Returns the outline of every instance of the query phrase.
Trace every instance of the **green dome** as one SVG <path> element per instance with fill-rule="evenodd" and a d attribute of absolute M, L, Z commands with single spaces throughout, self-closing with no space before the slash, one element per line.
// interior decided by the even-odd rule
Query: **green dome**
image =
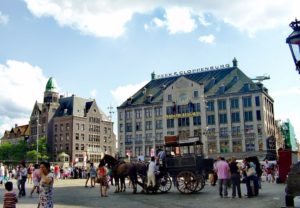
<path fill-rule="evenodd" d="M 57 85 L 55 81 L 52 77 L 50 77 L 46 85 L 46 92 L 56 92 L 57 90 Z"/>

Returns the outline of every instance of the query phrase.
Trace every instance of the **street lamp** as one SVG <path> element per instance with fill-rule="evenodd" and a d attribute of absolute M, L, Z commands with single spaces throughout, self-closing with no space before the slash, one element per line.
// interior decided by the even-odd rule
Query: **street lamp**
<path fill-rule="evenodd" d="M 286 43 L 289 44 L 290 49 L 292 54 L 293 59 L 296 66 L 296 69 L 300 75 L 300 20 L 299 22 L 296 18 L 295 21 L 291 22 L 290 25 L 290 26 L 293 30 L 293 31 L 288 37 L 286 40 Z"/>

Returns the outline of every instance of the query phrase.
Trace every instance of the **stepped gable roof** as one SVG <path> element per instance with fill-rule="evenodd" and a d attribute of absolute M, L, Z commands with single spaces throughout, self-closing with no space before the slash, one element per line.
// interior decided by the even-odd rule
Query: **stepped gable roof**
<path fill-rule="evenodd" d="M 142 88 L 126 101 L 117 108 L 122 108 L 131 106 L 142 105 L 151 103 L 152 104 L 159 103 L 163 101 L 163 89 L 165 89 L 176 81 L 179 77 L 184 77 L 193 81 L 200 84 L 201 82 L 204 86 L 204 90 L 206 97 L 211 97 L 239 93 L 244 93 L 257 91 L 262 90 L 254 82 L 241 71 L 238 67 L 234 66 L 235 67 L 230 67 L 216 70 L 206 71 L 194 73 L 173 77 L 162 78 L 158 79 L 154 79 L 149 82 Z M 151 97 L 151 100 L 148 98 Z"/>

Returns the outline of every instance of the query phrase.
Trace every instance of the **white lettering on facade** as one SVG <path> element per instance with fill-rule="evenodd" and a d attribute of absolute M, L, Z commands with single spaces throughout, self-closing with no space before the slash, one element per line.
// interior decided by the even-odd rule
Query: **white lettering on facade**
<path fill-rule="evenodd" d="M 171 77 L 176 76 L 186 75 L 196 73 L 209 71 L 220 70 L 227 68 L 231 67 L 230 66 L 230 64 L 222 64 L 224 65 L 213 66 L 200 68 L 194 69 L 183 71 L 184 70 L 177 72 L 175 72 L 167 74 L 156 75 L 156 79 Z"/>

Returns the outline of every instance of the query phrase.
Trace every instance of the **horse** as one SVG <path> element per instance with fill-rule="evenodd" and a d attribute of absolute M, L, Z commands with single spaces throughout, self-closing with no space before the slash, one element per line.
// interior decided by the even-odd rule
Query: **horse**
<path fill-rule="evenodd" d="M 115 193 L 126 190 L 125 182 L 125 178 L 128 176 L 132 183 L 133 189 L 133 193 L 137 193 L 137 186 L 138 182 L 137 175 L 138 170 L 140 167 L 134 163 L 125 163 L 124 161 L 120 161 L 109 155 L 105 154 L 101 157 L 100 164 L 106 164 L 110 167 L 112 168 L 112 173 L 115 180 L 115 187 L 116 185 Z M 121 188 L 120 190 L 119 179 L 121 183 Z"/>

